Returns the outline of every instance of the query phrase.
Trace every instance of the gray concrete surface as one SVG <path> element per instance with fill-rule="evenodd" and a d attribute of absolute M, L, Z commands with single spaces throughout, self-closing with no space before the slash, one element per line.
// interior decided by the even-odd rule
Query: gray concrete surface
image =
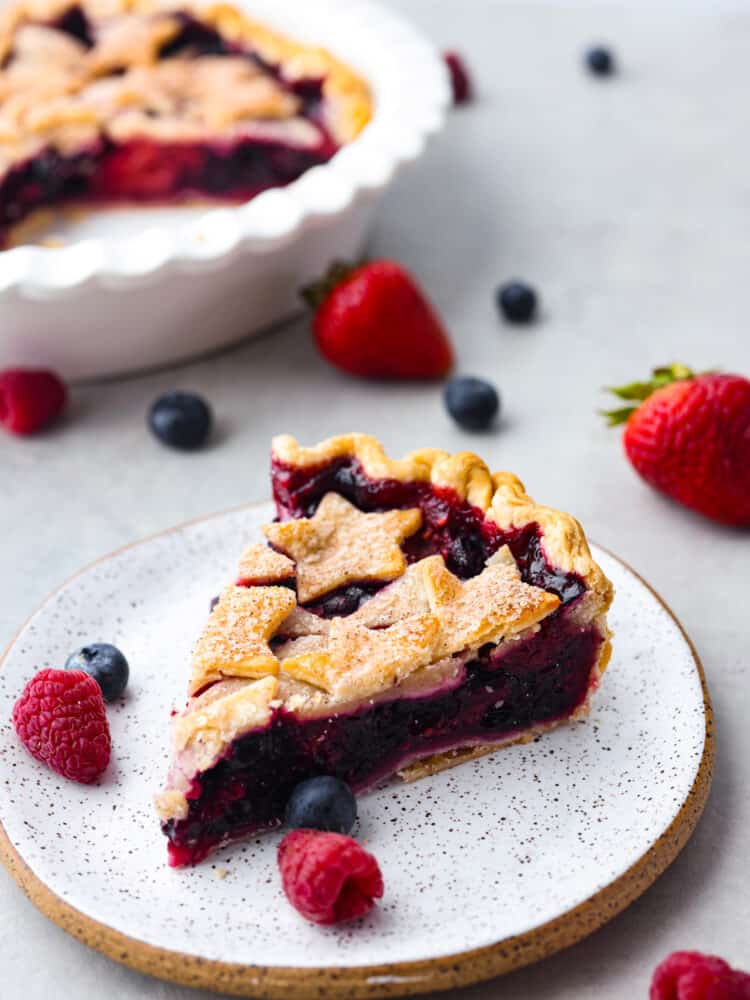
<path fill-rule="evenodd" d="M 438 43 L 465 51 L 482 92 L 476 107 L 456 113 L 426 159 L 399 180 L 379 216 L 373 250 L 408 263 L 427 288 L 455 336 L 461 370 L 494 378 L 503 394 L 503 420 L 494 432 L 471 437 L 452 426 L 444 413 L 438 388 L 362 383 L 341 378 L 316 357 L 303 321 L 204 363 L 123 382 L 78 389 L 64 426 L 31 442 L 0 438 L 0 591 L 0 641 L 4 642 L 52 587 L 107 550 L 188 518 L 265 497 L 267 441 L 274 432 L 287 430 L 308 441 L 348 429 L 376 432 L 394 453 L 424 445 L 479 449 L 494 466 L 516 470 L 536 497 L 578 515 L 592 537 L 627 560 L 656 587 L 681 619 L 703 658 L 717 714 L 718 770 L 706 815 L 682 856 L 644 897 L 599 933 L 565 953 L 509 977 L 455 994 L 457 1000 L 631 1000 L 646 996 L 650 969 L 671 949 L 688 947 L 717 952 L 750 968 L 747 833 L 750 822 L 750 693 L 748 687 L 748 535 L 704 522 L 649 491 L 623 461 L 616 432 L 608 431 L 594 411 L 605 402 L 599 387 L 641 375 L 653 364 L 673 359 L 750 373 L 747 291 L 750 210 L 746 97 L 749 81 L 750 8 L 692 3 L 689 10 L 460 0 L 397 0 Z M 0 992 L 6 1000 L 113 996 L 121 1000 L 188 1000 L 197 994 L 122 969 L 79 945 L 35 911 L 4 872 L 0 872 Z M 158 448 L 144 429 L 144 414 L 156 393 L 175 387 L 199 390 L 214 403 L 220 429 L 213 448 L 192 457 Z M 492 292 L 499 281 L 517 274 L 535 282 L 544 298 L 541 322 L 529 329 L 503 327 L 496 317 Z M 579 52 L 600 38 L 616 45 L 624 69 L 615 81 L 594 82 L 579 71 Z"/>

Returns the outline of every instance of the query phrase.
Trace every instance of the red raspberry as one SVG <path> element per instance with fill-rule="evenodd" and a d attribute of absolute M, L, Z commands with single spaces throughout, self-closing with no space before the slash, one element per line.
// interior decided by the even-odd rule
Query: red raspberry
<path fill-rule="evenodd" d="M 473 97 L 473 86 L 467 69 L 461 57 L 455 51 L 444 52 L 444 59 L 450 74 L 454 104 L 459 105 L 470 102 Z"/>
<path fill-rule="evenodd" d="M 750 974 L 732 969 L 723 959 L 696 952 L 673 952 L 655 969 L 649 993 L 649 1000 L 750 1000 Z"/>
<path fill-rule="evenodd" d="M 282 841 L 278 850 L 278 860 L 283 888 L 288 900 L 302 916 L 315 923 L 329 925 L 364 915 L 373 908 L 375 900 L 383 896 L 383 880 L 377 861 L 352 838 L 341 834 L 304 829 L 291 831 Z"/>
<path fill-rule="evenodd" d="M 8 369 L 0 372 L 0 420 L 11 432 L 21 435 L 31 434 L 45 426 L 58 416 L 66 404 L 67 392 L 65 385 L 57 375 L 52 372 L 39 369 Z"/>
<path fill-rule="evenodd" d="M 110 760 L 111 746 L 110 734 L 101 690 L 95 680 L 83 671 L 71 670 L 46 669 L 39 672 L 25 687 L 13 710 L 13 723 L 18 737 L 32 756 L 66 778 L 86 784 L 93 782 L 106 768 Z"/>

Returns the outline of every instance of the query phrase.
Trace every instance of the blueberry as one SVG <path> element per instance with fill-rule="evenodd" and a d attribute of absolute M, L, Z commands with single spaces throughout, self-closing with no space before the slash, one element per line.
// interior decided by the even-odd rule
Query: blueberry
<path fill-rule="evenodd" d="M 169 446 L 182 450 L 193 450 L 203 446 L 211 430 L 212 416 L 210 408 L 202 398 L 193 394 L 181 392 L 172 392 L 159 397 L 152 406 L 149 413 L 149 426 L 156 437 Z"/>
<path fill-rule="evenodd" d="M 297 829 L 313 829 L 346 834 L 352 829 L 357 817 L 356 799 L 347 784 L 333 776 L 319 776 L 304 781 L 296 786 L 287 803 L 285 819 L 288 826 Z"/>
<path fill-rule="evenodd" d="M 613 54 L 607 47 L 597 46 L 589 49 L 585 54 L 585 62 L 588 69 L 592 74 L 600 76 L 607 76 L 613 74 L 615 67 L 615 62 Z"/>
<path fill-rule="evenodd" d="M 450 414 L 458 424 L 467 429 L 478 430 L 487 428 L 500 410 L 500 399 L 495 387 L 489 382 L 475 377 L 465 376 L 456 376 L 447 383 L 444 393 L 445 404 Z"/>
<path fill-rule="evenodd" d="M 498 305 L 506 320 L 516 323 L 525 323 L 530 321 L 536 312 L 537 302 L 537 294 L 532 287 L 521 281 L 512 281 L 503 285 L 498 289 L 497 296 Z"/>
<path fill-rule="evenodd" d="M 65 664 L 65 669 L 74 670 L 81 670 L 92 676 L 101 689 L 104 700 L 110 702 L 120 697 L 126 688 L 129 677 L 129 666 L 125 657 L 119 649 L 109 643 L 92 643 L 71 654 Z"/>

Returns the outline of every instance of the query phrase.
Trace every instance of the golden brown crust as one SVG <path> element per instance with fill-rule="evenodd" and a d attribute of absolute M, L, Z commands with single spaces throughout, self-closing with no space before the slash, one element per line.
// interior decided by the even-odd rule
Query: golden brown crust
<path fill-rule="evenodd" d="M 158 816 L 165 822 L 173 819 L 179 821 L 183 820 L 187 818 L 189 807 L 186 796 L 183 792 L 176 789 L 169 789 L 161 792 L 154 796 L 154 803 Z"/>
<path fill-rule="evenodd" d="M 279 663 L 268 644 L 282 622 L 295 608 L 296 600 L 292 591 L 285 587 L 270 586 L 248 587 L 231 586 L 226 588 L 212 612 L 196 646 L 193 658 L 189 693 L 193 694 L 223 677 L 240 677 L 252 679 L 279 674 Z"/>
<path fill-rule="evenodd" d="M 436 659 L 451 655 L 462 650 L 477 650 L 487 643 L 496 643 L 509 636 L 516 635 L 539 623 L 559 607 L 560 601 L 557 596 L 522 582 L 515 565 L 497 564 L 486 566 L 480 574 L 466 581 L 461 581 L 447 570 L 444 565 L 433 563 L 424 573 L 428 600 L 440 623 L 440 640 L 436 649 Z"/>
<path fill-rule="evenodd" d="M 304 653 L 282 660 L 282 669 L 286 674 L 329 691 L 337 701 L 345 702 L 354 698 L 364 700 L 398 684 L 415 671 L 436 661 L 435 650 L 440 627 L 438 617 L 429 614 L 410 616 L 384 629 L 371 629 L 343 618 L 333 618 L 326 648 Z"/>
<path fill-rule="evenodd" d="M 503 529 L 516 528 L 535 523 L 542 527 L 543 546 L 549 560 L 556 568 L 579 575 L 589 589 L 599 596 L 603 610 L 610 606 L 612 595 L 611 585 L 593 559 L 581 525 L 572 516 L 538 504 L 527 494 L 521 481 L 509 471 L 492 473 L 480 457 L 470 452 L 449 453 L 436 449 L 421 449 L 396 460 L 387 456 L 381 443 L 372 436 L 357 433 L 331 438 L 311 447 L 303 447 L 290 435 L 274 437 L 272 448 L 274 457 L 285 464 L 301 467 L 315 466 L 346 456 L 357 459 L 371 478 L 391 478 L 404 482 L 425 482 L 454 490 L 458 497 L 476 507 Z"/>
<path fill-rule="evenodd" d="M 269 542 L 296 562 L 298 600 L 307 603 L 350 583 L 368 581 L 383 582 L 401 577 L 406 568 L 406 559 L 400 545 L 422 525 L 422 512 L 418 509 L 364 513 L 337 493 L 327 493 L 312 518 L 301 518 L 264 526 L 263 531 Z"/>
<path fill-rule="evenodd" d="M 267 676 L 242 686 L 221 698 L 206 702 L 188 712 L 174 716 L 172 728 L 173 749 L 176 757 L 189 754 L 189 767 L 191 771 L 201 771 L 213 765 L 232 741 L 247 732 L 266 726 L 271 717 L 271 704 L 278 692 L 278 681 L 276 677 Z"/>
<path fill-rule="evenodd" d="M 302 148 L 320 145 L 320 130 L 304 117 L 301 101 L 258 65 L 240 55 L 159 58 L 162 47 L 178 34 L 183 24 L 177 14 L 188 11 L 226 38 L 260 54 L 266 62 L 280 67 L 285 81 L 310 76 L 323 79 L 322 112 L 325 126 L 338 144 L 349 143 L 358 135 L 371 116 L 372 102 L 365 82 L 325 50 L 294 42 L 254 21 L 227 4 L 207 6 L 168 0 L 24 0 L 0 11 L 0 61 L 13 54 L 0 71 L 0 170 L 36 154 L 48 144 L 65 153 L 80 149 L 105 134 L 117 142 L 147 135 L 158 141 L 195 141 L 252 136 L 283 139 Z M 53 29 L 54 22 L 73 6 L 81 6 L 93 28 L 94 44 L 89 48 L 72 36 Z"/>
<path fill-rule="evenodd" d="M 372 100 L 369 88 L 365 81 L 325 49 L 299 43 L 249 18 L 231 5 L 220 3 L 203 9 L 201 15 L 225 37 L 236 38 L 250 44 L 265 60 L 282 67 L 285 77 L 290 79 L 311 78 L 324 78 L 323 92 L 329 103 L 330 117 L 327 123 L 337 141 L 343 144 L 353 141 L 372 117 Z"/>
<path fill-rule="evenodd" d="M 245 586 L 268 585 L 276 583 L 287 583 L 294 580 L 296 574 L 295 565 L 291 559 L 261 543 L 253 543 L 246 547 L 241 556 L 238 567 L 238 581 Z"/>
<path fill-rule="evenodd" d="M 429 482 L 434 485 L 452 488 L 463 499 L 484 511 L 490 506 L 494 489 L 490 472 L 482 460 L 470 452 L 449 453 L 438 449 L 422 449 L 410 453 L 402 459 L 396 460 L 387 456 L 381 442 L 369 435 L 355 433 L 331 438 L 311 447 L 303 447 L 290 435 L 281 435 L 274 438 L 272 444 L 272 455 L 285 464 L 302 468 L 324 464 L 337 458 L 352 457 L 360 461 L 366 473 L 373 478 L 391 478 L 405 482 Z"/>
<path fill-rule="evenodd" d="M 491 744 L 484 744 L 456 748 L 417 759 L 399 770 L 398 775 L 403 781 L 409 782 L 433 775 L 487 755 L 509 746 L 531 742 L 536 737 L 536 732 L 510 737 L 503 741 Z"/>
<path fill-rule="evenodd" d="M 362 700 L 393 687 L 416 670 L 454 656 L 467 656 L 489 643 L 497 643 L 531 629 L 559 607 L 559 597 L 522 582 L 515 563 L 495 562 L 469 581 L 462 581 L 447 570 L 441 555 L 415 562 L 387 591 L 385 600 L 371 599 L 378 603 L 372 614 L 365 616 L 369 602 L 353 615 L 331 619 L 327 636 L 317 633 L 292 640 L 276 650 L 284 673 L 333 694 L 335 700 L 347 701 L 358 695 Z"/>

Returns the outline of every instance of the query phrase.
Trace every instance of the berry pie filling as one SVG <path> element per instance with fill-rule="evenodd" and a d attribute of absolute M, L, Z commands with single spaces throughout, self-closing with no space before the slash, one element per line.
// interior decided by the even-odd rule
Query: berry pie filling
<path fill-rule="evenodd" d="M 138 13 L 129 11 L 124 0 L 102 14 L 93 0 L 65 6 L 50 0 L 48 17 L 19 5 L 9 8 L 0 19 L 0 241 L 8 243 L 11 228 L 38 209 L 62 204 L 165 203 L 195 200 L 242 202 L 269 188 L 289 184 L 313 166 L 327 163 L 340 147 L 354 138 L 369 118 L 370 100 L 366 84 L 326 53 L 291 42 L 250 21 L 229 6 L 200 10 L 139 7 Z"/>
<path fill-rule="evenodd" d="M 554 568 L 546 559 L 539 525 L 530 523 L 520 528 L 503 529 L 485 516 L 481 510 L 459 497 L 453 489 L 422 482 L 403 482 L 391 478 L 375 479 L 368 476 L 357 458 L 343 457 L 318 468 L 295 468 L 272 456 L 273 496 L 280 519 L 312 517 L 325 493 L 336 492 L 364 511 L 419 507 L 423 516 L 422 528 L 405 541 L 403 548 L 407 561 L 411 563 L 430 555 L 441 554 L 449 570 L 464 580 L 480 573 L 488 558 L 504 545 L 508 546 L 519 568 L 523 581 L 554 593 L 567 605 L 585 590 L 584 582 L 574 573 L 564 573 Z M 323 615 L 343 612 L 326 610 L 328 603 L 335 604 L 341 595 L 335 592 L 315 606 Z"/>
<path fill-rule="evenodd" d="M 172 866 L 197 863 L 217 846 L 281 823 L 292 792 L 303 781 L 321 775 L 334 776 L 360 793 L 397 772 L 408 779 L 421 777 L 508 743 L 530 739 L 562 721 L 583 716 L 610 654 L 605 616 L 612 590 L 591 557 L 574 519 L 534 506 L 513 477 L 511 487 L 499 486 L 491 506 L 477 491 L 491 497 L 495 486 L 478 458 L 475 478 L 461 479 L 466 456 L 445 457 L 449 466 L 439 467 L 439 452 L 415 453 L 433 466 L 429 478 L 418 460 L 413 478 L 393 462 L 394 475 L 384 475 L 369 450 L 374 439 L 354 436 L 320 445 L 335 453 L 316 463 L 316 449 L 300 449 L 292 439 L 277 439 L 271 473 L 278 520 L 264 529 L 270 547 L 251 546 L 243 557 L 237 585 L 222 594 L 216 622 L 208 627 L 196 649 L 188 710 L 176 718 L 175 754 L 166 791 L 157 800 Z M 257 630 L 242 640 L 234 625 L 243 614 L 265 621 L 263 654 L 276 658 L 268 673 L 236 658 L 259 638 Z M 563 569 L 545 542 L 560 527 L 582 554 Z M 511 496 L 511 506 L 539 517 L 502 516 L 501 496 Z M 253 702 L 249 717 L 236 726 L 240 698 Z M 235 628 L 227 648 L 222 629 Z M 197 730 L 190 719 L 205 716 Z"/>

